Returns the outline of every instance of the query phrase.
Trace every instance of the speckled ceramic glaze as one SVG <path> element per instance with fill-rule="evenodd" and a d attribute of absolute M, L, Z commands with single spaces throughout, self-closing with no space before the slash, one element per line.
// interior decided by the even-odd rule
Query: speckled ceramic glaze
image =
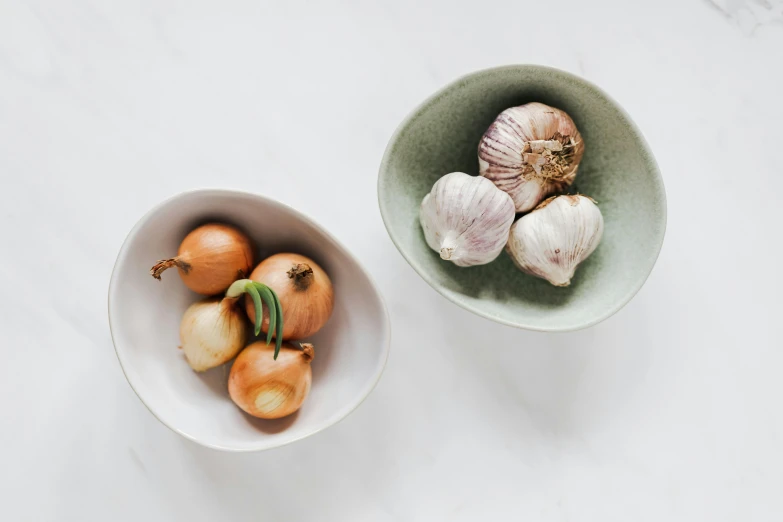
<path fill-rule="evenodd" d="M 455 81 L 424 102 L 400 126 L 388 145 L 380 170 L 378 184 L 380 210 L 391 238 L 411 266 L 435 289 L 455 303 L 475 313 L 501 323 L 534 330 L 563 331 L 585 328 L 614 314 L 634 296 L 646 280 L 656 260 L 662 244 L 666 222 L 665 190 L 656 162 L 639 130 L 619 105 L 596 86 L 572 74 L 543 66 L 519 65 L 479 71 Z M 559 288 L 517 270 L 505 252 L 491 264 L 463 269 L 443 260 L 426 245 L 418 218 L 419 204 L 438 178 L 455 170 L 478 175 L 477 147 L 482 134 L 502 110 L 536 100 L 566 111 L 574 120 L 587 145 L 573 188 L 597 200 L 605 221 L 604 236 L 597 250 L 579 267 L 569 287 Z"/>

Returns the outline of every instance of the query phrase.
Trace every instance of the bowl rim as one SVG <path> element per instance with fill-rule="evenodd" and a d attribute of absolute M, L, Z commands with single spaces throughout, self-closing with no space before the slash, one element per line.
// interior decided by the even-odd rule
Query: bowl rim
<path fill-rule="evenodd" d="M 456 305 L 477 315 L 504 325 L 527 330 L 543 332 L 567 332 L 581 330 L 595 325 L 611 317 L 624 307 L 643 287 L 656 264 L 661 251 L 666 232 L 668 217 L 665 185 L 653 153 L 642 132 L 631 117 L 619 103 L 605 91 L 590 81 L 573 73 L 554 67 L 537 64 L 512 64 L 481 69 L 462 75 L 444 85 L 411 110 L 396 128 L 388 142 L 379 169 L 377 183 L 377 197 L 382 220 L 389 236 L 397 249 L 406 261 L 422 279 L 441 295 Z M 485 75 L 508 70 L 535 70 L 551 72 L 576 83 L 581 83 L 594 90 L 612 104 L 625 118 L 631 131 L 639 141 L 645 161 L 651 168 L 660 191 L 662 218 L 660 233 L 655 242 L 655 253 L 644 274 L 625 296 L 618 300 L 603 312 L 591 319 L 564 326 L 542 326 L 525 321 L 512 321 L 491 314 L 460 300 L 440 286 L 401 246 L 391 227 L 389 219 L 390 211 L 384 202 L 382 184 L 391 161 L 391 152 L 407 127 L 419 117 L 425 109 L 433 105 L 439 98 L 462 83 L 471 81 Z"/>
<path fill-rule="evenodd" d="M 107 304 L 109 327 L 113 345 L 125 379 L 142 403 L 155 418 L 172 431 L 189 440 L 207 448 L 228 452 L 243 453 L 262 451 L 288 445 L 316 434 L 342 421 L 360 406 L 369 396 L 378 384 L 388 361 L 391 341 L 391 320 L 383 295 L 375 281 L 359 260 L 341 242 L 309 216 L 286 204 L 266 196 L 246 191 L 220 188 L 196 188 L 177 193 L 159 202 L 141 216 L 125 238 L 114 263 L 108 287 Z M 203 441 L 196 436 L 177 427 L 164 420 L 155 409 L 144 397 L 125 370 L 125 360 L 114 333 L 114 323 L 117 319 L 112 311 L 112 302 L 115 297 L 118 274 L 118 266 L 125 262 L 129 252 L 129 245 L 138 234 L 142 226 L 158 211 L 176 200 L 191 197 L 196 195 L 215 196 L 225 196 L 255 199 L 284 211 L 288 211 L 312 227 L 331 243 L 333 247 L 353 260 L 367 279 L 381 306 L 383 313 L 382 353 L 374 374 L 355 399 L 339 409 L 324 421 L 311 429 L 296 437 L 271 444 L 267 443 L 241 448 Z"/>

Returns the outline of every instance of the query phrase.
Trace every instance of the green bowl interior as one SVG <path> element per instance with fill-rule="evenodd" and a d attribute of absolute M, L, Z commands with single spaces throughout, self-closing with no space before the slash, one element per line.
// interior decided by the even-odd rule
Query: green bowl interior
<path fill-rule="evenodd" d="M 665 194 L 658 168 L 640 132 L 620 106 L 595 86 L 569 73 L 541 66 L 514 66 L 482 71 L 457 80 L 426 101 L 400 126 L 388 147 L 381 166 L 378 185 L 380 210 L 391 238 L 409 263 L 428 283 L 452 301 L 476 313 L 504 324 L 538 330 L 573 330 L 592 325 L 612 315 L 634 296 L 649 275 L 662 244 L 666 220 Z M 455 170 L 478 175 L 477 147 L 482 134 L 502 110 L 536 100 L 561 109 L 571 115 L 585 140 L 586 150 L 574 185 L 575 189 L 597 200 L 605 220 L 605 232 L 599 248 L 579 268 L 569 288 L 559 288 L 517 270 L 505 252 L 491 264 L 463 269 L 443 260 L 426 245 L 418 219 L 419 204 L 438 178 Z"/>

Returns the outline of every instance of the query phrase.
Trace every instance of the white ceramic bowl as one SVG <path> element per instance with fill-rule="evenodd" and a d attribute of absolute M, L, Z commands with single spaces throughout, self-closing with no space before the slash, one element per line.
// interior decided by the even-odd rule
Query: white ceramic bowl
<path fill-rule="evenodd" d="M 117 355 L 128 382 L 145 405 L 166 426 L 185 437 L 205 446 L 228 451 L 255 451 L 280 446 L 309 436 L 334 424 L 346 416 L 368 396 L 381 376 L 389 351 L 390 329 L 388 315 L 380 293 L 358 261 L 332 236 L 304 215 L 278 202 L 253 194 L 223 190 L 199 190 L 180 194 L 160 204 L 140 219 L 125 241 L 119 253 L 110 282 L 108 301 L 110 326 Z M 332 279 L 335 291 L 335 309 L 327 325 L 309 340 L 315 345 L 311 393 L 298 413 L 273 421 L 251 418 L 232 403 L 227 391 L 227 379 L 230 363 L 201 374 L 191 371 L 178 348 L 179 323 L 184 310 L 200 297 L 186 288 L 175 271 L 167 271 L 159 282 L 149 276 L 149 269 L 157 260 L 175 255 L 180 242 L 196 225 L 215 220 L 235 224 L 247 232 L 255 242 L 260 260 L 273 253 L 287 251 L 297 252 L 311 257 L 325 269 Z"/>

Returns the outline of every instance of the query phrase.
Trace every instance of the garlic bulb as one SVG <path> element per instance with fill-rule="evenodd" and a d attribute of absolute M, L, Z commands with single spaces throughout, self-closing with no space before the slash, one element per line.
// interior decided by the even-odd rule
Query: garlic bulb
<path fill-rule="evenodd" d="M 515 215 L 513 202 L 508 194 L 500 190 L 489 180 L 459 172 L 454 172 L 444 176 L 435 183 L 430 193 L 425 196 L 420 206 L 420 220 L 427 244 L 440 255 L 442 259 L 450 261 L 459 266 L 481 265 L 493 261 L 501 252 L 506 242 L 509 230 Z"/>
<path fill-rule="evenodd" d="M 188 308 L 183 316 L 180 326 L 180 334 L 181 346 L 187 361 L 193 370 L 202 371 L 218 366 L 232 359 L 245 345 L 247 334 L 244 312 L 236 304 L 237 299 L 229 296 L 224 298 L 208 298 L 195 303 Z"/>
<path fill-rule="evenodd" d="M 524 272 L 547 280 L 555 286 L 568 286 L 578 265 L 594 251 L 600 241 L 603 231 L 603 218 L 599 209 L 592 199 L 579 195 L 564 195 L 551 198 L 542 203 L 532 212 L 519 219 L 511 228 L 507 246 L 507 251 L 517 266 Z"/>
<path fill-rule="evenodd" d="M 512 197 L 517 212 L 529 211 L 548 195 L 561 191 L 573 182 L 584 151 L 583 141 L 573 121 L 565 112 L 541 103 L 534 102 L 505 110 L 496 119 L 481 138 L 478 151 L 480 174 L 488 178 Z"/>

